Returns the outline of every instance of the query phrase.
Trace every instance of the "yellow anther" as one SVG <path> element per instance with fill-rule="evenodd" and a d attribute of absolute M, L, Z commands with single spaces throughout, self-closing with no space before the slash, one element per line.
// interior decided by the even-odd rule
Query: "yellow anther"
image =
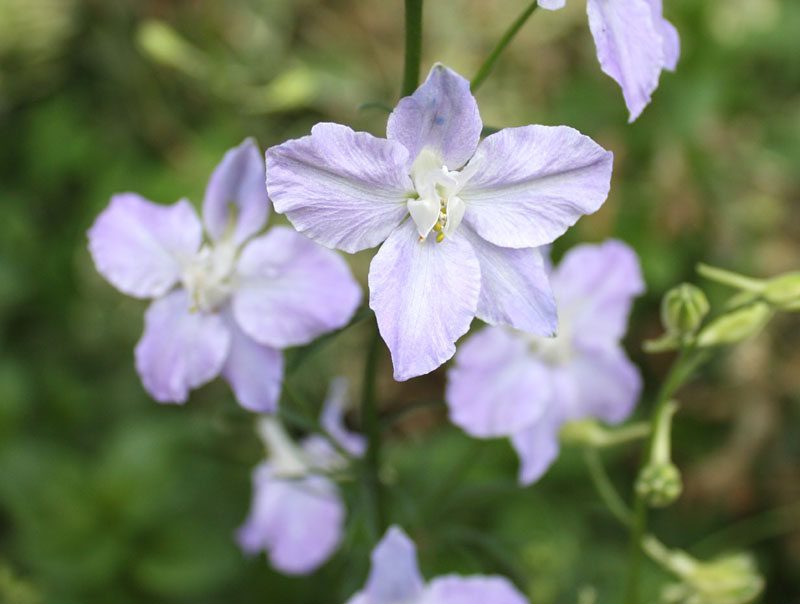
<path fill-rule="evenodd" d="M 439 213 L 447 215 L 447 208 L 446 206 L 442 206 Z"/>
<path fill-rule="evenodd" d="M 437 232 L 441 232 L 443 228 L 442 223 L 440 222 L 438 222 L 434 225 L 433 230 Z"/>
<path fill-rule="evenodd" d="M 445 234 L 443 232 L 439 232 L 436 237 L 436 241 L 437 243 L 441 243 L 444 239 L 445 238 Z"/>

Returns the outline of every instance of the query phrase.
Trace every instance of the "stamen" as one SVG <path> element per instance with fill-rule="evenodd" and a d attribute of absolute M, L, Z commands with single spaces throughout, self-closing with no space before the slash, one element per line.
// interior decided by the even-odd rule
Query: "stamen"
<path fill-rule="evenodd" d="M 444 239 L 445 238 L 445 234 L 443 232 L 439 232 L 436 237 L 436 241 L 437 243 L 441 243 Z"/>

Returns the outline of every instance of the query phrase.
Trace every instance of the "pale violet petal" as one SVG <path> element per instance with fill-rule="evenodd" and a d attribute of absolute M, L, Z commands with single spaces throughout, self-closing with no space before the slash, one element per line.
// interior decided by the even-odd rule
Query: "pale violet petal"
<path fill-rule="evenodd" d="M 358 457 L 362 457 L 366 450 L 366 438 L 362 435 L 349 431 L 344 422 L 344 415 L 348 408 L 348 399 L 347 392 L 349 387 L 347 378 L 338 377 L 331 381 L 320 419 L 321 426 L 336 440 L 338 444 L 352 455 Z"/>
<path fill-rule="evenodd" d="M 231 297 L 234 317 L 245 332 L 259 343 L 279 348 L 306 344 L 322 334 L 344 326 L 352 316 L 361 301 L 362 293 L 345 260 L 334 251 L 326 249 L 288 227 L 274 227 L 265 234 L 249 242 L 241 253 L 237 268 L 238 284 Z"/>
<path fill-rule="evenodd" d="M 371 554 L 371 569 L 364 591 L 370 604 L 379 604 L 414 603 L 422 593 L 424 582 L 418 567 L 416 548 L 414 544 L 400 528 L 391 526 Z"/>
<path fill-rule="evenodd" d="M 334 123 L 321 123 L 313 126 L 311 135 L 270 148 L 266 154 L 268 192 L 277 212 L 284 213 L 297 229 L 323 245 L 352 253 L 376 246 L 383 241 L 408 213 L 405 203 L 414 191 L 408 172 L 409 152 L 398 142 L 378 138 Z"/>
<path fill-rule="evenodd" d="M 445 399 L 448 406 L 451 421 L 472 436 L 483 438 L 510 436 L 535 422 L 546 412 L 551 400 L 550 377 L 546 366 L 527 354 L 527 344 L 523 339 L 500 327 L 487 327 L 473 335 L 460 345 L 453 364 L 448 372 Z"/>
<path fill-rule="evenodd" d="M 250 411 L 261 413 L 273 413 L 277 411 L 284 371 L 282 353 L 274 348 L 260 344 L 245 334 L 231 316 L 226 322 L 231 333 L 231 342 L 230 351 L 222 371 L 222 375 L 230 385 L 239 404 Z"/>
<path fill-rule="evenodd" d="M 614 79 L 622 88 L 625 101 L 630 114 L 630 122 L 634 121 L 651 100 L 651 95 L 657 87 L 661 70 L 665 64 L 664 45 L 661 33 L 653 19 L 653 13 L 648 0 L 586 0 L 589 23 L 596 45 L 598 58 L 603 71 Z"/>
<path fill-rule="evenodd" d="M 168 206 L 153 203 L 134 193 L 121 193 L 113 196 L 108 206 L 97 218 L 88 232 L 89 248 L 98 272 L 122 293 L 141 298 L 152 298 L 162 296 L 177 283 L 180 277 L 182 259 L 194 255 L 198 250 L 202 241 L 202 226 L 194 209 L 188 201 L 183 200 Z"/>
<path fill-rule="evenodd" d="M 520 459 L 519 482 L 523 485 L 528 485 L 538 480 L 543 475 L 556 459 L 560 449 L 559 434 L 563 421 L 563 411 L 561 407 L 565 402 L 560 393 L 565 391 L 568 400 L 574 400 L 574 395 L 571 391 L 573 386 L 569 381 L 554 373 L 552 377 L 553 389 L 553 398 L 544 415 L 536 422 L 516 433 L 512 436 L 511 441 Z"/>
<path fill-rule="evenodd" d="M 269 202 L 266 190 L 264 163 L 255 139 L 249 138 L 238 146 L 227 151 L 219 165 L 215 169 L 210 178 L 206 189 L 203 207 L 203 217 L 206 230 L 213 241 L 218 240 L 231 231 L 232 240 L 237 246 L 260 231 L 266 223 L 269 212 Z"/>
<path fill-rule="evenodd" d="M 566 0 L 539 0 L 538 5 L 541 8 L 549 10 L 557 10 L 562 8 L 566 5 Z"/>
<path fill-rule="evenodd" d="M 467 206 L 464 221 L 484 239 L 498 246 L 516 248 L 537 247 L 550 243 L 561 235 L 583 215 L 596 212 L 606 199 L 610 186 L 613 156 L 588 137 L 571 128 L 562 126 L 554 127 L 533 125 L 517 128 L 507 128 L 489 136 L 482 141 L 464 172 L 472 173 L 459 195 Z"/>
<path fill-rule="evenodd" d="M 634 250 L 622 241 L 609 240 L 601 244 L 584 244 L 574 247 L 565 255 L 553 274 L 551 281 L 555 293 L 562 322 L 567 325 L 572 339 L 601 346 L 619 341 L 627 330 L 628 317 L 634 298 L 644 292 L 645 288 L 639 260 Z"/>
<path fill-rule="evenodd" d="M 474 252 L 468 242 L 458 233 L 437 244 L 432 237 L 420 243 L 413 221 L 408 220 L 390 236 L 372 260 L 369 274 L 370 306 L 375 312 L 380 332 L 392 355 L 395 380 L 402 381 L 433 371 L 455 354 L 455 341 L 466 333 L 476 312 L 480 291 L 480 267 Z"/>
<path fill-rule="evenodd" d="M 418 604 L 528 604 L 528 600 L 519 592 L 509 580 L 498 576 L 473 576 L 463 577 L 455 575 L 449 575 L 435 578 L 428 586 Z"/>
<path fill-rule="evenodd" d="M 476 100 L 471 93 L 469 81 L 445 66 L 437 64 L 431 70 L 426 80 L 411 96 L 401 99 L 389 118 L 387 125 L 387 137 L 403 144 L 408 149 L 411 162 L 425 148 L 432 150 L 443 164 L 451 170 L 459 169 L 473 154 L 479 142 L 482 124 Z"/>
<path fill-rule="evenodd" d="M 135 349 L 136 367 L 145 388 L 156 401 L 181 403 L 186 401 L 189 391 L 211 380 L 219 374 L 228 355 L 230 347 L 231 335 L 222 318 L 217 315 L 190 311 L 190 302 L 184 289 L 178 289 L 163 297 L 152 302 L 145 315 L 145 325 L 144 332 Z"/>
<path fill-rule="evenodd" d="M 668 21 L 663 16 L 663 4 L 662 0 L 647 0 L 651 10 L 653 21 L 662 37 L 664 54 L 664 68 L 673 71 L 676 69 L 680 54 L 680 39 L 677 29 Z"/>
<path fill-rule="evenodd" d="M 476 252 L 481 268 L 481 293 L 476 317 L 492 325 L 505 324 L 536 335 L 551 336 L 556 333 L 558 326 L 556 304 L 540 250 L 536 248 L 503 248 L 487 242 L 468 228 L 464 228 L 463 232 Z"/>

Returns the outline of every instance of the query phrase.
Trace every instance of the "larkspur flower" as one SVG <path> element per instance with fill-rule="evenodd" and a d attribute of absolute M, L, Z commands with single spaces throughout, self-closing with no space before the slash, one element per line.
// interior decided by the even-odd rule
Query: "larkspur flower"
<path fill-rule="evenodd" d="M 145 315 L 145 330 L 135 349 L 136 366 L 146 390 L 159 402 L 185 402 L 191 390 L 221 374 L 230 384 L 240 405 L 250 410 L 267 413 L 276 409 L 283 375 L 282 348 L 305 344 L 323 333 L 345 325 L 360 302 L 361 292 L 342 258 L 286 227 L 276 227 L 260 237 L 253 237 L 265 226 L 271 206 L 266 194 L 264 166 L 255 142 L 249 139 L 227 153 L 210 178 L 203 203 L 203 224 L 187 199 L 168 206 L 155 204 L 134 193 L 116 194 L 88 232 L 90 251 L 98 271 L 119 290 L 134 297 L 154 299 Z M 203 243 L 203 225 L 209 240 Z"/>
<path fill-rule="evenodd" d="M 662 0 L 587 0 L 587 10 L 590 28 L 596 44 L 598 58 L 603 71 L 611 77 L 621 86 L 626 104 L 630 113 L 630 122 L 634 121 L 650 102 L 652 93 L 656 90 L 662 69 L 675 70 L 680 54 L 680 40 L 676 28 L 663 17 Z M 539 7 L 556 11 L 565 5 L 566 0 L 539 0 Z"/>
<path fill-rule="evenodd" d="M 252 480 L 254 492 L 250 513 L 235 535 L 240 546 L 247 553 L 267 552 L 273 568 L 287 574 L 306 574 L 314 571 L 330 557 L 340 544 L 346 511 L 337 487 L 326 474 L 346 468 L 346 461 L 325 437 L 311 434 L 298 445 L 292 441 L 276 418 L 266 417 L 259 422 L 259 432 L 269 452 L 269 458 L 254 469 Z M 346 409 L 346 380 L 340 378 L 333 381 L 322 412 L 321 425 L 340 447 L 355 457 L 363 456 L 367 444 L 362 436 L 348 431 L 343 422 L 343 414 Z"/>
<path fill-rule="evenodd" d="M 527 600 L 507 579 L 497 576 L 475 576 L 465 577 L 454 575 L 438 577 L 426 584 L 419 571 L 415 545 L 399 527 L 391 527 L 372 552 L 370 573 L 364 590 L 353 596 L 346 604 L 475 604 L 479 603 L 494 604 L 527 604 Z"/>
<path fill-rule="evenodd" d="M 552 275 L 552 283 L 559 310 L 560 333 L 556 338 L 548 339 L 499 327 L 488 327 L 473 335 L 461 346 L 448 376 L 446 395 L 451 420 L 471 435 L 479 438 L 510 437 L 521 460 L 520 482 L 527 484 L 537 480 L 556 458 L 559 448 L 558 434 L 565 421 L 593 418 L 615 425 L 627 418 L 638 399 L 641 389 L 641 376 L 620 345 L 634 297 L 644 291 L 639 262 L 634 251 L 620 241 L 610 240 L 601 245 L 579 245 L 567 253 Z"/>
<path fill-rule="evenodd" d="M 613 155 L 571 127 L 530 126 L 504 129 L 480 141 L 482 122 L 467 80 L 442 65 L 435 65 L 425 83 L 412 96 L 401 99 L 388 120 L 386 140 L 333 123 L 316 124 L 309 135 L 267 150 L 267 188 L 277 211 L 285 214 L 296 228 L 321 244 L 352 253 L 384 243 L 371 262 L 369 275 L 370 307 L 375 311 L 380 332 L 392 355 L 395 379 L 405 380 L 434 370 L 454 354 L 456 340 L 467 332 L 475 315 L 488 323 L 503 323 L 535 334 L 552 335 L 557 328 L 554 302 L 538 247 L 554 241 L 584 214 L 595 212 L 605 200 L 609 189 Z"/>

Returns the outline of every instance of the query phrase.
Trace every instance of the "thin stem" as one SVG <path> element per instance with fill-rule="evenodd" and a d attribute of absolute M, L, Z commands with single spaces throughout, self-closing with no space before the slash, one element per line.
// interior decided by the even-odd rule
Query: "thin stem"
<path fill-rule="evenodd" d="M 509 44 L 527 20 L 535 11 L 538 7 L 538 0 L 534 0 L 517 18 L 506 31 L 490 54 L 479 69 L 471 82 L 471 88 L 474 93 L 479 88 L 489 75 L 500 55 Z"/>
<path fill-rule="evenodd" d="M 422 12 L 423 0 L 405 0 L 405 61 L 402 88 L 402 96 L 409 96 L 415 91 L 419 84 L 420 72 L 422 37 Z"/>
<path fill-rule="evenodd" d="M 605 469 L 598 451 L 593 448 L 587 448 L 584 453 L 584 457 L 590 477 L 598 494 L 614 517 L 622 524 L 626 526 L 630 526 L 633 518 L 633 514 L 619 494 L 610 479 Z"/>
<path fill-rule="evenodd" d="M 729 271 L 701 263 L 696 266 L 698 274 L 708 279 L 734 288 L 756 293 L 761 292 L 764 288 L 764 282 Z"/>
<path fill-rule="evenodd" d="M 381 339 L 376 325 L 373 325 L 365 363 L 362 396 L 362 419 L 364 428 L 368 441 L 368 445 L 364 460 L 364 474 L 365 498 L 367 499 L 370 518 L 370 531 L 375 544 L 385 530 L 385 521 L 383 511 L 383 499 L 379 473 L 381 458 L 381 429 L 378 404 L 376 394 L 376 387 L 378 360 Z"/>
<path fill-rule="evenodd" d="M 800 503 L 794 503 L 744 519 L 713 534 L 703 539 L 692 547 L 691 551 L 698 554 L 713 554 L 725 549 L 738 549 L 750 546 L 759 541 L 776 537 L 790 532 L 797 531 L 800 526 Z"/>

